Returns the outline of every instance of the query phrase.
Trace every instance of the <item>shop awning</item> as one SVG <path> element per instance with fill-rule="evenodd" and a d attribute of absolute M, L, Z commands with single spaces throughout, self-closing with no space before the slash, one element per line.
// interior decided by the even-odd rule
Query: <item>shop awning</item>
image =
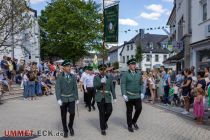
<path fill-rule="evenodd" d="M 184 51 L 182 51 L 177 54 L 173 56 L 168 58 L 168 59 L 163 62 L 164 64 L 168 64 L 177 63 L 179 61 L 184 58 Z"/>

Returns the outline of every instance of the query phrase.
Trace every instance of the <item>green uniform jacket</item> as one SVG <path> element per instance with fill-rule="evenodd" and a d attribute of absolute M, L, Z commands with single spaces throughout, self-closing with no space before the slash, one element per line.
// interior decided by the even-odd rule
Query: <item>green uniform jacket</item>
<path fill-rule="evenodd" d="M 122 95 L 126 95 L 128 98 L 129 99 L 137 99 L 141 97 L 140 95 L 142 88 L 142 77 L 140 73 L 141 72 L 136 71 L 134 75 L 129 71 L 131 70 L 129 70 L 124 73 L 123 74 L 121 78 L 121 89 Z"/>
<path fill-rule="evenodd" d="M 62 72 L 62 73 L 58 75 L 56 82 L 55 90 L 56 92 L 56 97 L 58 101 L 59 99 L 63 102 L 72 102 L 78 100 L 78 92 L 76 80 L 75 76 L 72 74 L 68 74 L 68 79 L 66 75 Z"/>
<path fill-rule="evenodd" d="M 106 80 L 105 89 L 103 94 L 103 87 L 101 82 L 101 78 L 99 76 L 95 76 L 94 78 L 93 85 L 94 83 L 94 87 L 96 90 L 95 101 L 97 102 L 101 102 L 102 99 L 105 98 L 105 102 L 108 103 L 112 103 L 112 96 L 114 100 L 115 98 L 116 100 L 116 96 L 114 87 L 113 80 L 111 76 L 106 76 L 107 79 Z"/>

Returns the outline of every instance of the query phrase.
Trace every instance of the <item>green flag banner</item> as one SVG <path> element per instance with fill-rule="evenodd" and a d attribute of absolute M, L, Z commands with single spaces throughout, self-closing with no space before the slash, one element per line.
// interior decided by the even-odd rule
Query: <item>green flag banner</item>
<path fill-rule="evenodd" d="M 104 14 L 104 25 L 105 41 L 107 43 L 118 43 L 118 27 L 119 11 L 119 4 L 112 6 L 105 9 Z"/>

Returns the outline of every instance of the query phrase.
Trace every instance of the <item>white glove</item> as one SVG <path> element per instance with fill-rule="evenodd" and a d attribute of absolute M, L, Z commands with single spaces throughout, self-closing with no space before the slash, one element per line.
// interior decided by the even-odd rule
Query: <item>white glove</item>
<path fill-rule="evenodd" d="M 85 89 L 85 93 L 87 93 L 87 89 Z"/>
<path fill-rule="evenodd" d="M 76 100 L 76 104 L 79 104 L 79 100 Z"/>
<path fill-rule="evenodd" d="M 58 103 L 61 107 L 62 106 L 62 102 L 59 98 Z"/>
<path fill-rule="evenodd" d="M 123 95 L 123 97 L 126 103 L 128 101 L 128 97 L 125 95 Z"/>
<path fill-rule="evenodd" d="M 101 83 L 106 83 L 106 78 L 104 76 L 101 80 Z"/>
<path fill-rule="evenodd" d="M 142 92 L 141 94 L 141 98 L 143 101 L 144 97 L 144 94 Z"/>
<path fill-rule="evenodd" d="M 116 99 L 113 100 L 115 104 L 117 101 Z"/>

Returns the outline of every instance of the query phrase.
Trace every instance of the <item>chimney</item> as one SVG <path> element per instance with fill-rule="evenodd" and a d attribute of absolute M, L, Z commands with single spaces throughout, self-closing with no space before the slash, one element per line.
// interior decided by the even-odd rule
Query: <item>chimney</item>
<path fill-rule="evenodd" d="M 140 38 L 144 38 L 144 29 L 139 29 Z"/>

